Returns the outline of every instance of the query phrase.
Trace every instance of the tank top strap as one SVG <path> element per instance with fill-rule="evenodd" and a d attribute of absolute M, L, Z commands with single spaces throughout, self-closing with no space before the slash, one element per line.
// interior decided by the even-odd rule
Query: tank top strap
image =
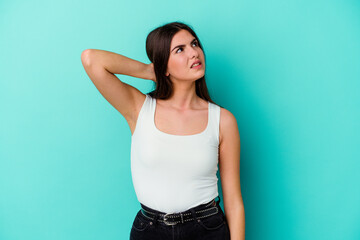
<path fill-rule="evenodd" d="M 146 96 L 143 104 L 139 112 L 136 123 L 135 130 L 132 136 L 134 137 L 136 132 L 141 131 L 143 131 L 149 128 L 150 127 L 149 122 L 150 122 L 149 120 L 151 117 L 152 111 L 151 106 L 152 108 L 152 100 L 149 94 L 144 95 Z"/>
<path fill-rule="evenodd" d="M 219 135 L 220 117 L 220 107 L 217 105 L 210 102 L 209 101 L 210 107 L 210 112 L 209 133 L 211 135 L 216 139 L 217 143 L 219 143 Z"/>
<path fill-rule="evenodd" d="M 146 94 L 146 98 L 142 107 L 139 113 L 136 128 L 141 128 L 145 129 L 149 132 L 155 130 L 154 119 L 155 110 L 156 106 L 156 99 L 151 97 L 150 95 Z M 213 139 L 213 144 L 219 144 L 219 137 L 220 115 L 220 107 L 216 104 L 209 102 L 208 101 L 209 105 L 208 124 L 206 133 L 203 136 L 211 137 L 209 138 Z M 169 134 L 165 136 L 170 136 Z M 156 131 L 152 133 L 156 133 Z"/>
<path fill-rule="evenodd" d="M 148 121 L 148 119 L 150 116 L 152 112 L 152 105 L 153 105 L 151 96 L 147 94 L 144 96 L 146 96 L 145 100 L 141 109 L 139 113 L 139 117 L 138 115 L 139 118 L 141 114 L 142 116 L 140 117 L 145 118 L 147 119 L 143 121 Z"/>

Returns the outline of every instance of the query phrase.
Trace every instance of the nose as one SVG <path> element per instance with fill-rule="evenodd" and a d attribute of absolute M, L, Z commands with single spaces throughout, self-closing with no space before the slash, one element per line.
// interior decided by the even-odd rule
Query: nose
<path fill-rule="evenodd" d="M 199 56 L 199 51 L 198 53 L 197 49 L 194 48 L 190 48 L 189 54 L 190 58 L 197 57 Z"/>

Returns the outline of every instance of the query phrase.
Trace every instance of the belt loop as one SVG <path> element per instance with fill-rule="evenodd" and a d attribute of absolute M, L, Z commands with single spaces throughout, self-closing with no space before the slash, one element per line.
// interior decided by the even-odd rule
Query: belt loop
<path fill-rule="evenodd" d="M 159 217 L 159 213 L 157 212 L 155 212 L 154 215 L 155 215 L 153 221 L 154 219 L 154 225 L 158 223 L 158 221 L 157 221 Z"/>
<path fill-rule="evenodd" d="M 183 213 L 181 211 L 180 213 L 181 219 L 181 223 L 184 223 L 183 217 Z"/>
<path fill-rule="evenodd" d="M 197 219 L 196 214 L 194 208 L 191 208 L 190 210 L 194 218 L 194 220 L 197 220 L 199 222 L 201 220 Z"/>

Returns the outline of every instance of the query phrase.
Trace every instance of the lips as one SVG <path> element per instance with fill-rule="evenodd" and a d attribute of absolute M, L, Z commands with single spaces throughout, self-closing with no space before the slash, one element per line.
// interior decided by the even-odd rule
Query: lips
<path fill-rule="evenodd" d="M 191 66 L 192 69 L 195 64 L 199 64 L 200 66 L 201 62 L 202 61 L 198 60 L 194 62 L 193 63 Z"/>

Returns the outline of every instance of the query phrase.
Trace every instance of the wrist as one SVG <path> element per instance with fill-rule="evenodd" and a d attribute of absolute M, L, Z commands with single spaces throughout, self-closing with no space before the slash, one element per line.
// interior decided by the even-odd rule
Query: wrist
<path fill-rule="evenodd" d="M 149 63 L 151 64 L 146 64 L 146 68 L 147 76 L 146 78 L 155 82 L 155 78 L 156 79 L 153 67 L 153 63 Z"/>

